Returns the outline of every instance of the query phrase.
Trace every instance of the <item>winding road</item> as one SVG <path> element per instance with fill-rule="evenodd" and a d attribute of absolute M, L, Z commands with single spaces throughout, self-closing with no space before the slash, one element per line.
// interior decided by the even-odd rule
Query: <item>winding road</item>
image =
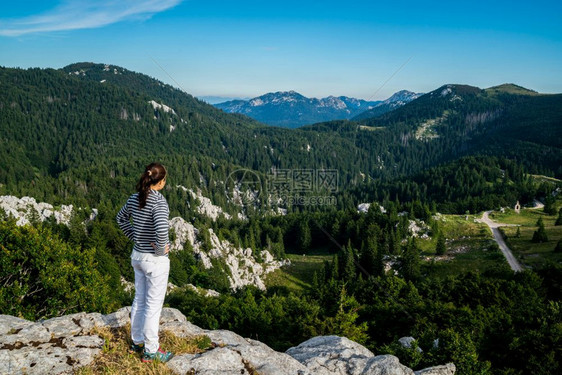
<path fill-rule="evenodd" d="M 501 251 L 507 260 L 509 265 L 513 271 L 517 272 L 524 271 L 521 265 L 514 256 L 509 248 L 505 242 L 498 228 L 504 226 L 517 226 L 512 224 L 505 224 L 497 223 L 491 220 L 488 215 L 493 211 L 485 211 L 482 216 L 482 218 L 477 221 L 487 224 L 491 230 L 493 234 L 494 239 L 497 243 Z"/>

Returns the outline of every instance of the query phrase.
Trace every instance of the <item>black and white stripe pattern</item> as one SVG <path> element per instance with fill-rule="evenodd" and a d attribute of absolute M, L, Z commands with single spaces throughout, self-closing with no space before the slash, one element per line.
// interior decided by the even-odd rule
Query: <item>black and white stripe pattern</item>
<path fill-rule="evenodd" d="M 165 247 L 169 240 L 169 225 L 168 221 L 169 213 L 169 208 L 166 199 L 160 192 L 150 189 L 147 199 L 146 205 L 143 209 L 139 209 L 139 202 L 138 193 L 132 194 L 116 216 L 118 225 L 127 237 L 135 243 L 133 249 L 139 252 L 146 253 L 152 253 L 159 256 L 165 255 Z M 157 250 L 152 247 L 151 243 L 156 244 Z M 129 222 L 132 217 L 133 223 Z"/>

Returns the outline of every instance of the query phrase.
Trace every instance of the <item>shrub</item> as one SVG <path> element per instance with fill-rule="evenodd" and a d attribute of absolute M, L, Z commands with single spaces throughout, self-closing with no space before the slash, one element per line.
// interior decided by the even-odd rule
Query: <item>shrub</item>
<path fill-rule="evenodd" d="M 64 242 L 48 228 L 35 228 L 31 226 L 17 227 L 14 220 L 4 222 L 0 222 L 0 286 L 0 313 L 23 317 L 30 320 L 42 319 L 82 311 L 93 311 L 107 313 L 118 307 L 118 302 L 113 298 L 108 281 L 110 276 L 102 276 L 98 270 L 95 256 L 96 248 L 84 250 L 79 247 L 74 247 Z"/>

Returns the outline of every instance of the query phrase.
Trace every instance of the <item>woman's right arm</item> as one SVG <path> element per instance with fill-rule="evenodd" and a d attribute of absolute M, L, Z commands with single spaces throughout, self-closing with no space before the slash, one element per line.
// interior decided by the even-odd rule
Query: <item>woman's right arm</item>
<path fill-rule="evenodd" d="M 127 237 L 134 242 L 134 233 L 133 228 L 130 222 L 131 213 L 128 208 L 128 201 L 121 209 L 118 213 L 116 217 L 117 223 L 118 225 L 125 235 Z"/>

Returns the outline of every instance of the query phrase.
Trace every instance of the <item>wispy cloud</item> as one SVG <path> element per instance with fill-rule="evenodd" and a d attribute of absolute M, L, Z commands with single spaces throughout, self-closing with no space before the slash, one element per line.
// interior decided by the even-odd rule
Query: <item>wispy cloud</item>
<path fill-rule="evenodd" d="M 0 36 L 18 36 L 26 34 L 102 27 L 125 20 L 136 19 L 146 19 L 157 13 L 167 10 L 181 3 L 184 0 L 105 0 L 99 1 L 77 0 L 65 0 L 57 7 L 45 13 L 17 19 L 0 19 Z"/>

